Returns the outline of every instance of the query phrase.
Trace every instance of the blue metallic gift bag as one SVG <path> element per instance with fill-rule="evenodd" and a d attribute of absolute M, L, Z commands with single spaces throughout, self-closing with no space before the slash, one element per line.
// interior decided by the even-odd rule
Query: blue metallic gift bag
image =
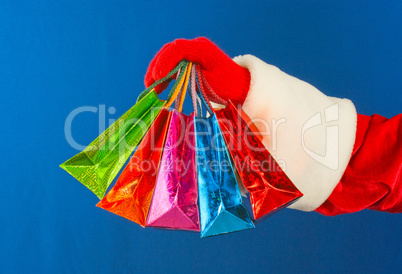
<path fill-rule="evenodd" d="M 255 227 L 242 201 L 241 194 L 238 185 L 225 143 L 215 115 L 214 114 L 208 118 L 195 117 L 195 130 L 197 170 L 199 195 L 199 204 L 201 224 L 201 237 L 206 237 Z"/>
<path fill-rule="evenodd" d="M 194 117 L 194 121 L 196 148 L 197 174 L 198 179 L 199 205 L 201 225 L 201 237 L 205 237 L 238 231 L 255 227 L 243 203 L 239 187 L 225 142 L 215 114 L 213 114 L 211 109 L 200 94 L 202 100 L 208 110 L 212 114 L 209 118 L 199 117 Z"/>

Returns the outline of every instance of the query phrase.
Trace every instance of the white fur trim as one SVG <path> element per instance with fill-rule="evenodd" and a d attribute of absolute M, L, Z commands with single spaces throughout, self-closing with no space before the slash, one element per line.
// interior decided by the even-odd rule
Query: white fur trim
<path fill-rule="evenodd" d="M 289 207 L 305 211 L 312 211 L 319 207 L 330 195 L 342 176 L 350 159 L 355 139 L 357 115 L 354 105 L 350 100 L 328 97 L 310 84 L 291 76 L 251 55 L 245 55 L 234 58 L 235 62 L 249 70 L 251 75 L 250 90 L 244 103 L 243 108 L 264 135 L 263 143 L 268 149 L 293 182 L 304 195 L 303 197 Z"/>

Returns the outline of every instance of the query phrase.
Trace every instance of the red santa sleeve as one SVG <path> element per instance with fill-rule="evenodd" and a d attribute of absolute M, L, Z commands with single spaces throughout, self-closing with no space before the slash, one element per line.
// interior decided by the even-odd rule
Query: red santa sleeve
<path fill-rule="evenodd" d="M 327 199 L 316 211 L 325 215 L 332 216 L 340 214 L 356 212 L 364 209 L 368 209 L 388 212 L 393 213 L 398 213 L 402 212 L 402 181 L 401 177 L 402 167 L 402 113 L 390 119 L 385 118 L 379 115 L 366 116 L 359 114 L 357 118 L 357 127 L 355 143 L 349 163 L 340 181 Z"/>

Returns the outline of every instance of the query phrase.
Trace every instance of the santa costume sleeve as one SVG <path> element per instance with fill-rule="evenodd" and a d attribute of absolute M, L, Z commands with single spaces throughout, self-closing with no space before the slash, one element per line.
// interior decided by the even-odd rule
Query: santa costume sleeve
<path fill-rule="evenodd" d="M 327 96 L 311 85 L 287 74 L 251 55 L 246 55 L 233 58 L 236 63 L 249 70 L 251 79 L 249 91 L 242 108 L 254 121 L 264 136 L 263 143 L 282 165 L 288 176 L 305 196 L 289 207 L 305 211 L 314 211 L 329 216 L 369 209 L 394 213 L 402 212 L 402 187 L 401 178 L 402 156 L 402 113 L 390 119 L 376 115 L 368 116 L 357 114 L 353 103 L 349 100 Z"/>

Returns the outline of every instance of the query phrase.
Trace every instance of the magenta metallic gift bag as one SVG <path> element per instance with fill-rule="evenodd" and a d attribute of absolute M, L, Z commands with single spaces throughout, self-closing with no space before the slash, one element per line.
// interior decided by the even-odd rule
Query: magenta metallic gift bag
<path fill-rule="evenodd" d="M 187 116 L 175 110 L 173 110 L 159 171 L 151 205 L 148 216 L 146 226 L 185 230 L 200 231 L 199 214 L 197 202 L 197 185 L 195 159 L 194 140 L 194 115 Z"/>
<path fill-rule="evenodd" d="M 173 110 L 166 139 L 155 188 L 146 224 L 149 227 L 154 227 L 195 231 L 200 231 L 199 212 L 197 203 L 198 199 L 197 180 L 195 158 L 194 119 L 194 114 L 188 116 L 176 110 Z M 186 93 L 184 89 L 183 96 Z"/>

